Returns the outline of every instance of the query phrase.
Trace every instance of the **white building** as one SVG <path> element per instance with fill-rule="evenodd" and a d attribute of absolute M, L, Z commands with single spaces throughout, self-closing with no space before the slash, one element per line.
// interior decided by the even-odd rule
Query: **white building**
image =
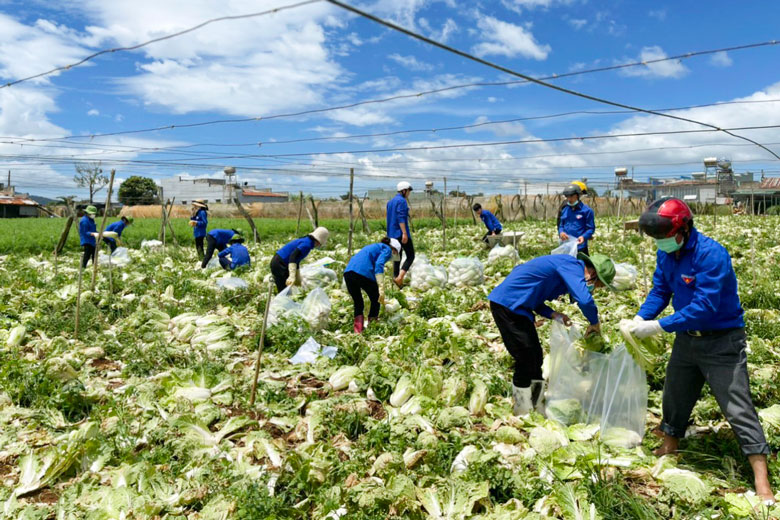
<path fill-rule="evenodd" d="M 287 202 L 289 197 L 287 192 L 273 192 L 269 189 L 258 189 L 245 183 L 241 185 L 228 183 L 225 178 L 219 179 L 194 179 L 181 176 L 176 176 L 164 179 L 159 182 L 163 189 L 163 196 L 167 199 L 175 198 L 175 203 L 182 205 L 191 204 L 193 200 L 202 199 L 207 203 L 231 203 L 233 198 L 238 197 L 241 203 L 264 202 Z"/>

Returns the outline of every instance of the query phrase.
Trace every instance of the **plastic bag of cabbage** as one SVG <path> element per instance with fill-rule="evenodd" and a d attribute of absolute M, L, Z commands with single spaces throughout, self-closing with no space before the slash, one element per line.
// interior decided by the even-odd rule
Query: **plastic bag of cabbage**
<path fill-rule="evenodd" d="M 500 244 L 496 244 L 490 251 L 488 255 L 487 264 L 490 265 L 503 261 L 511 261 L 513 265 L 517 264 L 520 260 L 517 250 L 511 245 L 500 246 Z"/>
<path fill-rule="evenodd" d="M 123 267 L 129 265 L 132 261 L 127 248 L 123 247 L 118 247 L 109 255 L 107 255 L 101 252 L 98 258 L 99 265 L 109 265 L 109 256 L 111 265 L 115 267 Z"/>
<path fill-rule="evenodd" d="M 447 271 L 442 267 L 432 265 L 425 255 L 419 255 L 410 269 L 411 283 L 411 287 L 416 290 L 425 291 L 435 287 L 444 287 L 448 282 Z"/>
<path fill-rule="evenodd" d="M 619 263 L 615 265 L 615 276 L 612 283 L 618 291 L 623 291 L 633 289 L 636 285 L 638 275 L 638 271 L 636 267 L 627 263 Z"/>
<path fill-rule="evenodd" d="M 324 287 L 337 282 L 337 275 L 335 271 L 326 267 L 335 261 L 331 258 L 327 257 L 302 267 L 300 272 L 302 280 L 302 285 L 305 290 L 311 290 L 318 287 Z"/>
<path fill-rule="evenodd" d="M 448 271 L 449 283 L 458 287 L 474 286 L 481 285 L 484 281 L 484 268 L 481 262 L 475 257 L 461 257 L 454 260 L 449 264 Z"/>
<path fill-rule="evenodd" d="M 561 242 L 559 246 L 551 251 L 551 255 L 560 254 L 569 255 L 577 258 L 578 250 L 578 238 L 571 238 L 564 242 Z"/>
<path fill-rule="evenodd" d="M 274 325 L 288 319 L 299 317 L 303 319 L 313 329 L 318 330 L 327 326 L 329 316 L 331 309 L 330 301 L 327 295 L 323 289 L 318 287 L 311 291 L 301 303 L 294 301 L 290 295 L 290 288 L 289 286 L 272 299 L 269 310 L 268 325 Z"/>

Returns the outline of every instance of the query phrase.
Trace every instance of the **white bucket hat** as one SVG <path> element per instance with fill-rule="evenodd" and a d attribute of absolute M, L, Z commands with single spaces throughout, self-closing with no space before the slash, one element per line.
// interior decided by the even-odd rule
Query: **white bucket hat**
<path fill-rule="evenodd" d="M 400 192 L 404 190 L 411 190 L 413 189 L 410 183 L 406 181 L 402 181 L 397 184 L 397 191 Z"/>
<path fill-rule="evenodd" d="M 318 227 L 310 234 L 321 246 L 325 245 L 328 239 L 329 235 L 329 231 L 324 227 Z"/>
<path fill-rule="evenodd" d="M 391 238 L 389 246 L 393 249 L 392 260 L 396 262 L 400 261 L 401 257 L 400 253 L 402 248 L 401 244 L 396 238 Z"/>

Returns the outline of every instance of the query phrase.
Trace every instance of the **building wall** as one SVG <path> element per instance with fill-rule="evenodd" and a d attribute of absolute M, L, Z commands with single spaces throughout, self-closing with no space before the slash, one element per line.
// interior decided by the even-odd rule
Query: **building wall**
<path fill-rule="evenodd" d="M 187 205 L 196 199 L 204 199 L 208 203 L 214 203 L 223 202 L 224 194 L 224 185 L 220 185 L 210 184 L 206 182 L 195 182 L 191 179 L 181 179 L 178 177 L 161 179 L 160 184 L 163 189 L 163 196 L 168 199 L 175 197 L 175 203 L 181 205 Z"/>

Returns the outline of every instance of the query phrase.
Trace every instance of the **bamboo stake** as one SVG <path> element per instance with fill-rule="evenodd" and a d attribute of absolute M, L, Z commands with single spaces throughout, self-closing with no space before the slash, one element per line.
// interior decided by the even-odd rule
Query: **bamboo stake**
<path fill-rule="evenodd" d="M 296 230 L 295 234 L 297 238 L 298 234 L 299 236 L 300 225 L 303 209 L 303 205 L 304 203 L 302 191 L 300 191 L 299 194 L 299 205 L 297 221 Z"/>
<path fill-rule="evenodd" d="M 175 195 L 171 200 L 166 215 L 166 224 L 171 233 L 172 238 L 175 245 L 178 246 L 178 241 L 175 234 L 174 229 L 170 220 L 170 215 L 171 215 L 175 200 Z"/>
<path fill-rule="evenodd" d="M 69 201 L 66 201 L 66 209 L 68 213 L 68 218 L 58 243 L 54 251 L 54 261 L 55 277 L 58 273 L 58 258 L 59 254 L 63 249 L 69 235 L 70 230 L 72 226 L 74 219 L 74 213 L 70 205 Z"/>
<path fill-rule="evenodd" d="M 161 227 L 160 231 L 158 235 L 158 240 L 159 240 L 165 244 L 165 238 L 164 234 L 165 228 L 165 203 L 163 199 L 163 188 L 159 186 L 158 191 L 158 200 L 161 207 Z"/>
<path fill-rule="evenodd" d="M 79 333 L 80 315 L 80 303 L 82 287 L 83 271 L 84 268 L 82 259 L 79 259 L 79 268 L 78 285 L 76 307 L 75 320 L 74 335 L 77 340 Z"/>
<path fill-rule="evenodd" d="M 447 205 L 447 180 L 445 176 L 443 179 L 444 187 L 444 191 L 442 199 L 442 205 L 441 209 L 442 217 L 443 239 L 443 249 L 446 253 L 447 247 L 447 239 L 446 235 L 447 227 L 447 217 L 446 213 Z"/>
<path fill-rule="evenodd" d="M 259 235 L 256 227 L 253 220 L 249 214 L 242 205 L 238 198 L 234 198 L 234 202 L 237 208 L 241 214 L 247 221 L 253 233 L 254 243 L 257 244 L 259 240 Z"/>
<path fill-rule="evenodd" d="M 259 376 L 261 361 L 264 345 L 265 335 L 269 311 L 273 294 L 273 284 L 269 283 L 269 287 L 268 294 L 264 311 L 263 321 L 261 331 L 261 336 L 259 342 L 257 359 L 256 360 L 254 378 L 251 393 L 250 402 L 250 406 L 253 406 L 255 402 L 257 384 Z"/>
<path fill-rule="evenodd" d="M 103 217 L 100 230 L 97 238 L 93 262 L 93 270 L 90 290 L 94 291 L 98 269 L 98 253 L 100 245 L 102 241 L 108 215 L 110 208 L 110 202 L 115 174 L 115 169 L 112 169 L 110 175 L 106 204 L 105 204 Z"/>
<path fill-rule="evenodd" d="M 457 202 L 455 210 L 455 219 L 453 227 L 453 232 L 455 233 L 457 228 L 459 211 L 460 204 L 460 200 L 457 199 L 460 195 L 459 185 L 457 185 L 456 188 L 456 200 Z"/>
<path fill-rule="evenodd" d="M 353 238 L 354 227 L 353 210 L 353 195 L 354 173 L 354 168 L 350 168 L 350 175 L 349 194 L 348 198 L 349 202 L 349 222 L 348 245 L 348 255 L 351 259 L 352 254 Z"/>
<path fill-rule="evenodd" d="M 362 200 L 358 197 L 356 201 L 358 205 L 362 223 L 363 233 L 367 235 L 371 232 L 370 231 L 364 209 L 364 204 L 367 197 L 367 192 Z"/>

